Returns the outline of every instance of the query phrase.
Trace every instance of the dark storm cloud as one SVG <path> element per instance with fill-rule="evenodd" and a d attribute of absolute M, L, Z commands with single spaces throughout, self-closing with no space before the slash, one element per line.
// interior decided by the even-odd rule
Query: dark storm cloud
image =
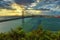
<path fill-rule="evenodd" d="M 18 4 L 20 4 L 24 5 L 33 3 L 35 0 L 16 0 L 14 1 Z"/>
<path fill-rule="evenodd" d="M 6 1 L 0 0 L 0 8 L 7 9 L 12 9 L 11 6 L 12 3 L 10 1 Z"/>
<path fill-rule="evenodd" d="M 7 0 L 3 1 L 5 0 L 0 0 L 0 8 L 7 9 L 12 9 L 11 5 L 13 1 L 13 4 L 15 1 L 15 3 L 24 5 L 33 3 L 35 0 L 12 0 L 8 1 L 10 0 Z"/>

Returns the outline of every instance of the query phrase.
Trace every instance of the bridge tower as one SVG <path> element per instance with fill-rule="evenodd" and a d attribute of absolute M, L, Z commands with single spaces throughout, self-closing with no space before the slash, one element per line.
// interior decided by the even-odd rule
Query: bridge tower
<path fill-rule="evenodd" d="M 23 9 L 22 12 L 22 24 L 23 28 L 24 26 L 25 21 L 24 23 L 24 17 L 25 9 L 22 5 L 21 8 Z"/>

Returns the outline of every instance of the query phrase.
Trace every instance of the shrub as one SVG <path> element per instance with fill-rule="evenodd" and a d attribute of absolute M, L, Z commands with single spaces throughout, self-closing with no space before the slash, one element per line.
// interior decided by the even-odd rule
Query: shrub
<path fill-rule="evenodd" d="M 41 28 L 40 27 L 36 30 L 32 30 L 32 31 L 27 33 L 25 32 L 24 31 L 22 28 L 18 27 L 18 28 L 14 30 L 12 28 L 11 31 L 12 32 L 0 33 L 0 40 L 60 40 L 60 31 L 56 32 L 48 31 L 49 30 L 44 30 Z"/>

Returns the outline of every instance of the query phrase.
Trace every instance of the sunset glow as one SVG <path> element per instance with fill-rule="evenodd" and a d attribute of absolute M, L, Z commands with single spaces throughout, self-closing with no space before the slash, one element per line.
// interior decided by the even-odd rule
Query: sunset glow
<path fill-rule="evenodd" d="M 4 9 L 0 9 L 0 16 L 21 16 L 22 15 L 22 11 L 24 11 L 24 8 L 20 5 L 14 3 L 13 5 L 12 3 L 12 6 L 13 10 Z"/>

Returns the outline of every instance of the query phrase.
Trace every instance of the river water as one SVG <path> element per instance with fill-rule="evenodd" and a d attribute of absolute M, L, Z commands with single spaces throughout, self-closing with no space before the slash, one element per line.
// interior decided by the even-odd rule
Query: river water
<path fill-rule="evenodd" d="M 56 31 L 60 30 L 60 18 L 51 18 L 39 17 L 35 17 L 31 18 L 25 18 L 24 21 L 24 25 L 23 29 L 26 31 L 30 31 L 36 29 L 37 29 L 38 25 L 42 24 L 40 25 L 42 25 L 44 30 L 49 30 Z M 11 28 L 15 29 L 17 27 L 22 25 L 22 19 L 19 19 L 15 20 L 3 22 L 0 23 L 0 32 L 6 32 L 11 30 Z"/>

